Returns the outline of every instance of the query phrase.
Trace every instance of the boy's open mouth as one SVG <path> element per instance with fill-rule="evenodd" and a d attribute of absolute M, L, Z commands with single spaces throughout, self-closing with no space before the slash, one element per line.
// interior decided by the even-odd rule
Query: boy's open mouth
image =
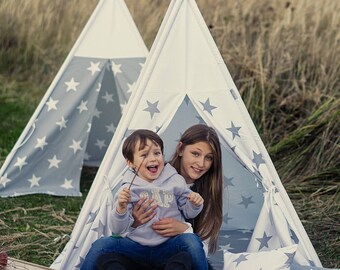
<path fill-rule="evenodd" d="M 149 165 L 151 166 L 147 166 L 148 171 L 150 171 L 152 173 L 156 173 L 158 170 L 158 165 Z"/>

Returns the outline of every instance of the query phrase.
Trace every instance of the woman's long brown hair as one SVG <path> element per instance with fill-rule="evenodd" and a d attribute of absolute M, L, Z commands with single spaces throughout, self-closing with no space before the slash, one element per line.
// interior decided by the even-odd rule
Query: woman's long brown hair
<path fill-rule="evenodd" d="M 209 239 L 209 253 L 216 252 L 218 234 L 222 223 L 222 161 L 221 148 L 219 140 L 215 130 L 212 128 L 202 124 L 198 124 L 187 129 L 182 136 L 180 140 L 181 144 L 172 158 L 170 162 L 177 170 L 179 172 L 181 172 L 181 157 L 179 154 L 187 145 L 191 145 L 200 142 L 206 142 L 211 146 L 213 153 L 213 162 L 211 167 L 200 179 L 196 180 L 192 189 L 200 194 L 204 200 L 204 206 L 202 212 L 194 219 L 193 226 L 194 232 L 200 236 L 202 240 Z"/>

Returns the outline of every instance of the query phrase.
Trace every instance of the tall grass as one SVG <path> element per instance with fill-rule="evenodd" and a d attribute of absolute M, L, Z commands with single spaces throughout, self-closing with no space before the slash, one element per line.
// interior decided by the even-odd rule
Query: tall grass
<path fill-rule="evenodd" d="M 324 264 L 331 267 L 338 267 L 340 259 L 339 234 L 339 176 L 339 156 L 340 31 L 340 1 L 330 0 L 231 0 L 197 0 L 198 5 L 235 82 L 296 208 Z M 0 5 L 0 106 L 1 132 L 9 130 L 5 136 L 0 136 L 0 165 L 15 142 L 24 124 L 14 120 L 9 122 L 8 115 L 19 117 L 19 111 L 28 119 L 72 47 L 99 0 L 61 0 L 57 1 L 43 0 L 1 0 Z M 150 48 L 170 1 L 160 0 L 125 0 L 146 44 Z"/>

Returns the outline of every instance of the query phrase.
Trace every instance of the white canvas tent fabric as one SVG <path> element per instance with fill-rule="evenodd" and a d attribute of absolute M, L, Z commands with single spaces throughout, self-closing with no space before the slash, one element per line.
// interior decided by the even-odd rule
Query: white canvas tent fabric
<path fill-rule="evenodd" d="M 148 51 L 123 0 L 101 0 L 97 6 L 35 112 L 0 170 L 0 196 L 5 197 L 36 193 L 46 193 L 56 195 L 80 196 L 79 185 L 82 165 L 98 166 L 102 160 L 120 119 L 122 112 L 130 96 L 146 58 Z"/>
<path fill-rule="evenodd" d="M 103 236 L 111 236 L 111 223 L 112 199 L 127 168 L 121 153 L 122 142 L 134 129 L 147 128 L 155 131 L 163 138 L 165 145 L 165 158 L 169 159 L 183 131 L 193 124 L 204 123 L 215 128 L 222 142 L 224 185 L 224 215 L 218 243 L 218 252 L 209 258 L 215 269 L 223 269 L 223 251 L 240 252 L 260 252 L 297 244 L 298 248 L 294 258 L 295 265 L 304 265 L 311 269 L 321 264 L 282 184 L 270 158 L 256 130 L 233 81 L 194 0 L 172 0 L 138 81 L 114 136 L 102 162 L 76 223 L 69 241 L 62 252 L 51 267 L 55 269 L 79 269 L 93 241 Z M 241 266 L 246 259 L 240 255 L 239 259 L 235 260 L 234 266 Z M 294 254 L 287 253 L 287 262 Z M 270 264 L 267 269 L 273 269 Z"/>

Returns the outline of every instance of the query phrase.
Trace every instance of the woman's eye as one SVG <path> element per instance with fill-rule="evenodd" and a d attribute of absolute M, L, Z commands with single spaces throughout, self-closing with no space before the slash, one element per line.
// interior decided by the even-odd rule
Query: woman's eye
<path fill-rule="evenodd" d="M 198 155 L 200 154 L 196 152 L 192 152 L 192 155 L 196 157 L 200 156 Z"/>
<path fill-rule="evenodd" d="M 213 157 L 212 156 L 208 156 L 207 155 L 206 160 L 211 161 L 213 161 Z"/>

